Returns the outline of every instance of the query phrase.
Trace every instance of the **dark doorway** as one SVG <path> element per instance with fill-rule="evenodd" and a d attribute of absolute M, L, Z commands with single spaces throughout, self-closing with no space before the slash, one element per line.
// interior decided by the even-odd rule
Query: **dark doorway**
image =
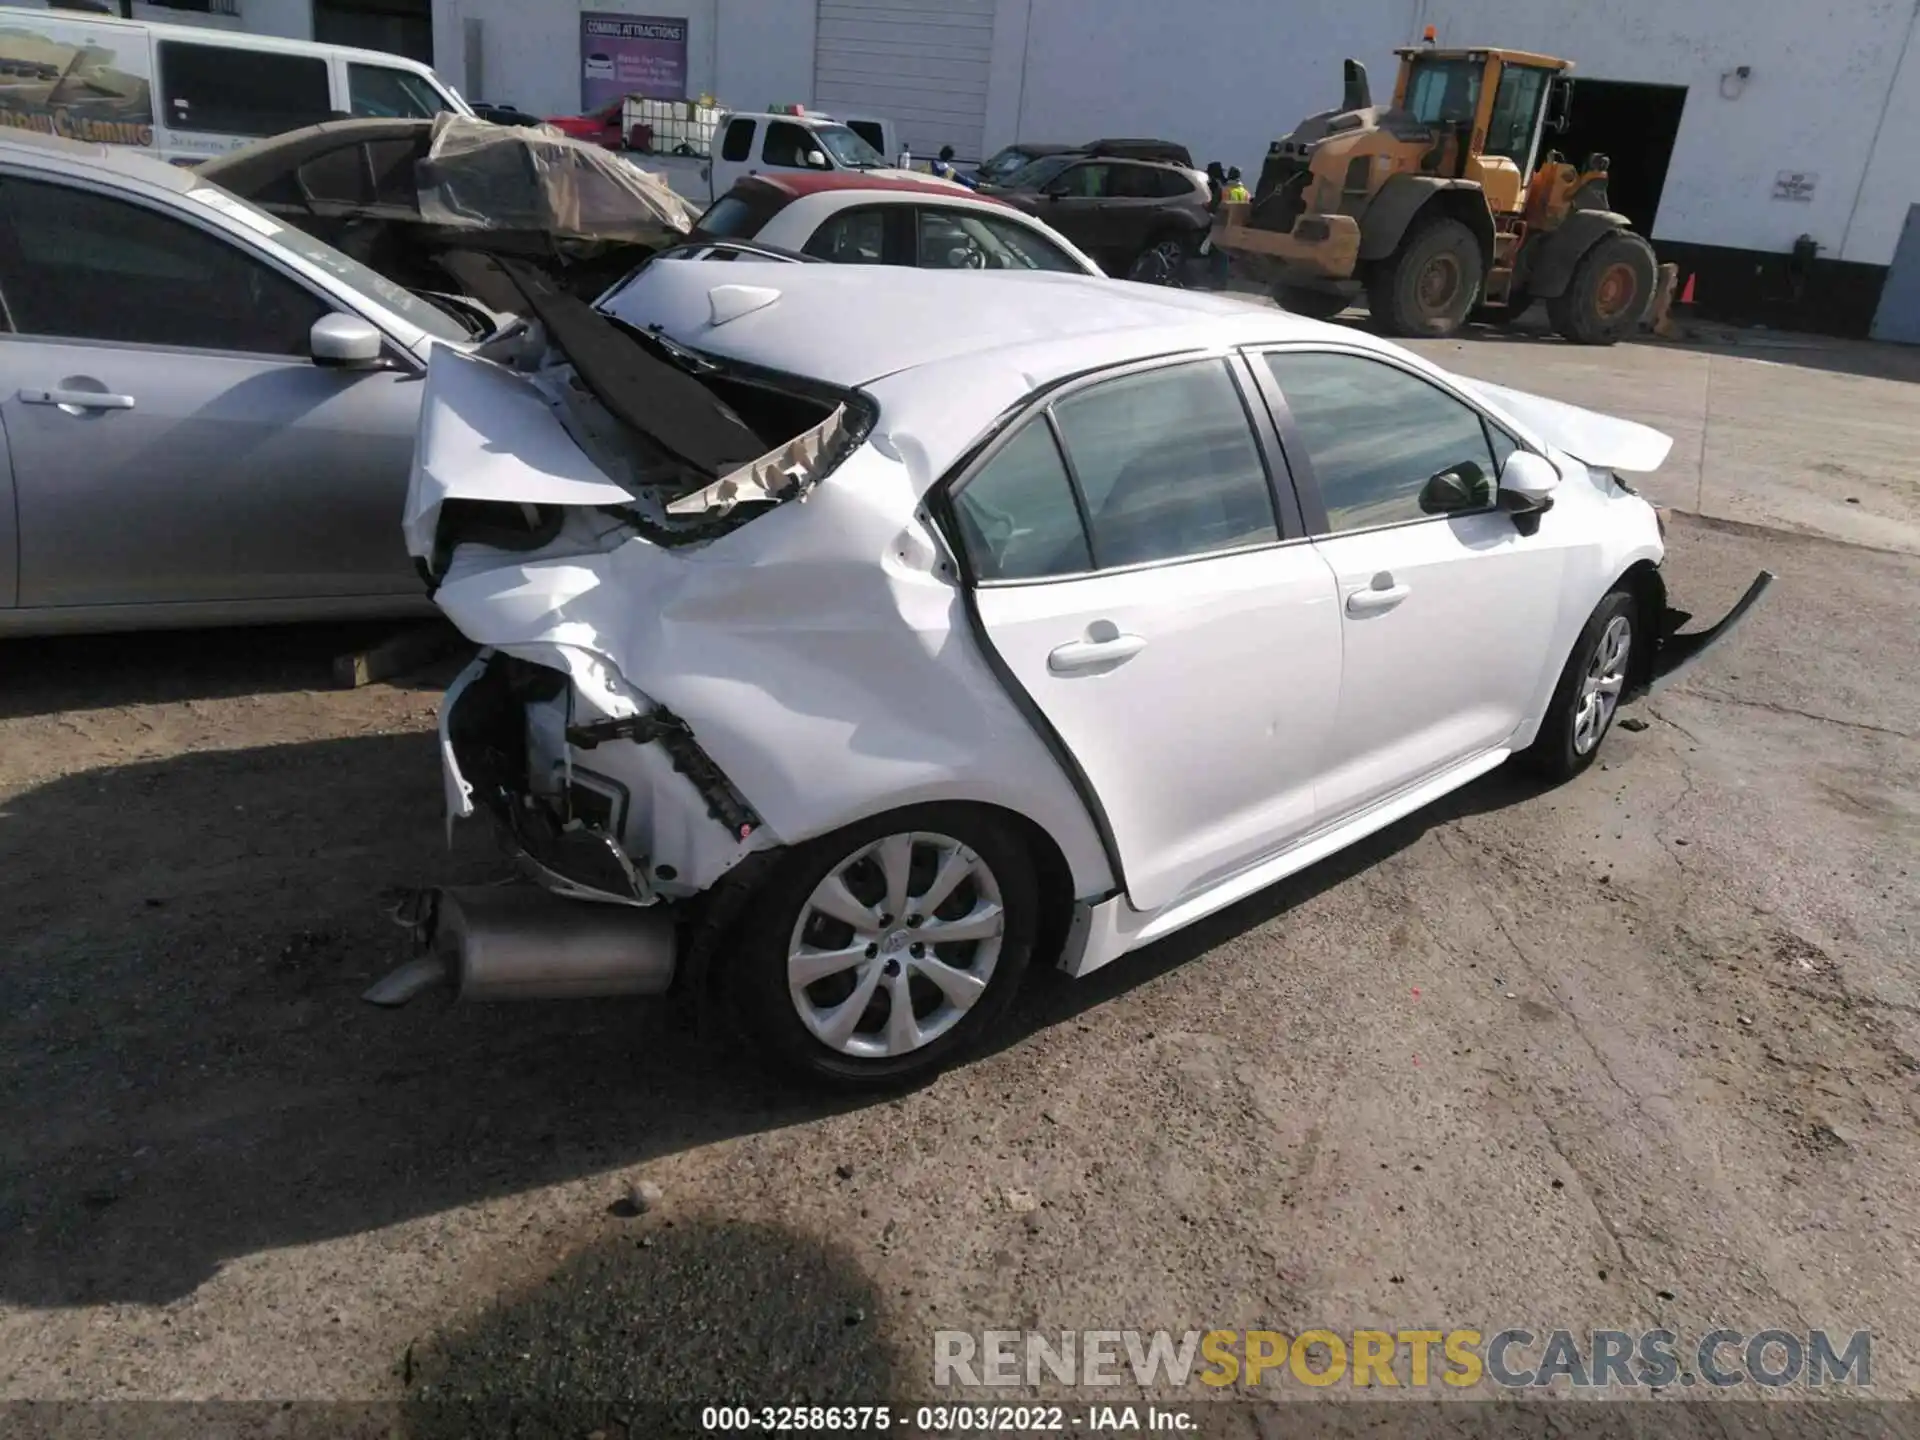
<path fill-rule="evenodd" d="M 1629 217 L 1636 231 L 1651 237 L 1687 94 L 1686 87 L 1576 78 L 1573 85 L 1571 123 L 1566 132 L 1545 136 L 1545 147 L 1560 151 L 1569 162 L 1581 167 L 1592 153 L 1603 153 L 1611 158 L 1609 195 L 1613 208 Z"/>
<path fill-rule="evenodd" d="M 390 52 L 431 65 L 434 57 L 430 0 L 316 0 L 314 7 L 314 37 L 317 41 Z"/>

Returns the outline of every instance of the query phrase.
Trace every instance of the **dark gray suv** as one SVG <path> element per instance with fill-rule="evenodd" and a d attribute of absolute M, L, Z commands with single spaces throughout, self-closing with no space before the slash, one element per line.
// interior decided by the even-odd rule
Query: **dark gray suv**
<path fill-rule="evenodd" d="M 1045 221 L 1095 258 L 1110 275 L 1154 283 L 1177 283 L 1185 261 L 1194 254 L 1211 225 L 1208 183 L 1202 173 L 1174 164 L 1072 152 L 1039 158 L 999 184 L 979 187 Z"/>

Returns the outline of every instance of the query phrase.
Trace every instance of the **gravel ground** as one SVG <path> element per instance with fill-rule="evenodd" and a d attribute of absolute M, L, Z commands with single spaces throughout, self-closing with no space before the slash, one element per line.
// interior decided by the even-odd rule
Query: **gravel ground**
<path fill-rule="evenodd" d="M 324 689 L 328 660 L 365 637 L 336 628 L 15 643 L 0 649 L 0 955 L 0 1398 L 413 1402 L 367 1420 L 421 1434 L 481 1433 L 509 1402 L 567 1400 L 553 1433 L 602 1431 L 650 1402 L 928 1400 L 934 1329 L 1471 1327 L 1873 1330 L 1875 1394 L 1914 1398 L 1920 1286 L 1912 1178 L 1920 1164 L 1920 973 L 1913 964 L 1920 823 L 1914 556 L 1676 517 L 1669 566 L 1678 604 L 1717 615 L 1763 564 L 1782 580 L 1738 637 L 1609 740 L 1605 763 L 1555 792 L 1500 772 L 1330 862 L 1082 983 L 1037 976 L 1001 1049 L 906 1096 L 855 1104 L 799 1096 L 653 1003 L 459 1008 L 432 997 L 383 1013 L 356 998 L 407 949 L 386 910 L 408 888 L 500 873 L 478 839 L 445 846 L 431 719 L 443 671 L 349 693 Z M 644 1178 L 663 1198 L 637 1216 L 623 1197 Z"/>

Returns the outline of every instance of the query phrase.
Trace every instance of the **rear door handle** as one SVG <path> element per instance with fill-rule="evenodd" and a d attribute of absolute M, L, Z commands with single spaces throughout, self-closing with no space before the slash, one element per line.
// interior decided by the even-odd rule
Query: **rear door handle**
<path fill-rule="evenodd" d="M 51 405 L 77 409 L 104 410 L 133 410 L 137 404 L 133 396 L 74 389 L 47 389 L 43 390 L 23 390 L 19 396 L 23 404 Z"/>
<path fill-rule="evenodd" d="M 1346 600 L 1346 609 L 1349 614 L 1358 616 L 1383 612 L 1394 608 L 1410 595 L 1410 586 L 1403 584 L 1390 584 L 1381 588 L 1375 582 L 1377 587 L 1353 591 Z"/>
<path fill-rule="evenodd" d="M 1143 636 L 1125 633 L 1098 640 L 1079 640 L 1066 643 L 1050 652 L 1048 659 L 1048 669 L 1057 674 L 1065 674 L 1112 666 L 1131 658 L 1146 647 L 1147 641 Z"/>

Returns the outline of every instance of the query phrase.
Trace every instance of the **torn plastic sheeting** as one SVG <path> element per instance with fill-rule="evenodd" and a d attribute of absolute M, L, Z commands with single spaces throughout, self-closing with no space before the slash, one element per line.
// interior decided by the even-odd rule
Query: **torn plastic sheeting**
<path fill-rule="evenodd" d="M 818 425 L 764 455 L 696 491 L 668 503 L 666 509 L 671 514 L 696 515 L 715 512 L 724 513 L 740 503 L 750 501 L 780 501 L 795 493 L 802 494 L 830 470 L 839 456 L 846 430 L 846 407 L 843 403 Z"/>
<path fill-rule="evenodd" d="M 448 113 L 436 119 L 427 155 L 417 166 L 419 209 L 423 220 L 448 227 L 543 232 L 562 238 L 622 240 L 654 245 L 692 230 L 692 210 L 666 183 L 607 150 L 572 139 L 548 128 L 505 127 Z"/>

